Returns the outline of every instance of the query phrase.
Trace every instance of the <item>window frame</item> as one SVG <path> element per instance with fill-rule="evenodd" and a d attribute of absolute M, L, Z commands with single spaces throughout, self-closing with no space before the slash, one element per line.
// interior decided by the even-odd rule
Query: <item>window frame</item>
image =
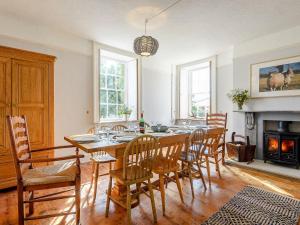
<path fill-rule="evenodd" d="M 211 57 L 199 60 L 196 60 L 188 63 L 180 64 L 176 66 L 176 90 L 175 88 L 176 93 L 175 98 L 176 98 L 175 105 L 176 103 L 175 115 L 175 119 L 191 119 L 200 120 L 205 119 L 201 117 L 193 118 L 192 118 L 188 116 L 187 118 L 181 118 L 180 115 L 180 78 L 181 70 L 187 67 L 195 66 L 198 64 L 206 63 L 208 62 L 209 63 L 210 73 L 210 112 L 216 112 L 216 104 L 217 106 L 216 98 L 217 94 L 216 85 L 216 58 L 217 57 L 213 56 Z M 190 114 L 191 110 L 191 91 L 189 86 L 188 95 L 188 111 Z M 190 85 L 190 73 L 189 76 L 189 82 Z"/>
<path fill-rule="evenodd" d="M 136 66 L 137 66 L 136 70 L 137 74 L 136 73 L 137 89 L 137 97 L 136 101 L 137 107 L 137 118 L 141 110 L 141 83 L 141 58 L 132 52 L 131 52 L 116 48 L 106 45 L 95 42 L 93 44 L 93 84 L 94 82 L 93 89 L 94 89 L 93 96 L 93 110 L 94 114 L 93 117 L 94 123 L 120 122 L 125 122 L 125 119 L 101 119 L 100 116 L 99 103 L 100 105 L 100 86 L 99 77 L 101 61 L 101 53 L 100 55 L 101 50 L 110 52 L 118 54 L 123 56 L 130 57 L 136 60 Z M 126 83 L 125 86 L 125 98 L 126 98 L 125 102 L 128 101 L 128 88 Z M 124 61 L 116 59 L 112 59 L 120 62 L 124 63 Z M 125 76 L 128 77 L 127 70 Z M 110 57 L 104 56 L 108 59 Z M 124 80 L 127 82 L 127 79 Z M 134 119 L 135 120 L 138 118 Z"/>

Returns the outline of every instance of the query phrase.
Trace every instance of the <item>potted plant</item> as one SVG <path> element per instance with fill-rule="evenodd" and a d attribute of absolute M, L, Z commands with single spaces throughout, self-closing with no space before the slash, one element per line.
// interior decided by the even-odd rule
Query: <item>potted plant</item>
<path fill-rule="evenodd" d="M 120 110 L 119 113 L 120 115 L 124 115 L 125 117 L 125 121 L 128 121 L 128 117 L 131 115 L 132 111 L 133 110 L 128 107 L 129 106 L 124 105 L 123 105 Z"/>
<path fill-rule="evenodd" d="M 239 110 L 242 110 L 243 106 L 249 99 L 250 98 L 249 91 L 245 89 L 235 89 L 231 91 L 232 92 L 228 94 L 228 97 L 231 98 L 232 102 L 236 104 L 237 104 Z"/>

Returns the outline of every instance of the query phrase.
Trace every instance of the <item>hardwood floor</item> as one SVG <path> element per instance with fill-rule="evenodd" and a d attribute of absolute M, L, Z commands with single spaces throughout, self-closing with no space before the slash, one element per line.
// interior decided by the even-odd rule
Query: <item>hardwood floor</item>
<path fill-rule="evenodd" d="M 211 186 L 205 192 L 200 180 L 196 179 L 194 181 L 195 198 L 193 201 L 189 181 L 186 177 L 182 182 L 185 204 L 181 203 L 177 188 L 175 183 L 170 183 L 166 191 L 166 217 L 162 215 L 161 199 L 158 191 L 154 191 L 159 225 L 175 225 L 200 224 L 215 212 L 247 184 L 262 187 L 268 190 L 288 195 L 300 199 L 300 181 L 276 176 L 255 171 L 243 169 L 232 166 L 221 166 L 222 179 L 219 179 L 213 167 L 212 172 Z M 96 225 L 126 224 L 126 210 L 112 203 L 110 208 L 109 217 L 105 219 L 105 208 L 106 196 L 105 192 L 107 188 L 108 176 L 99 177 L 97 198 L 95 204 L 92 203 L 92 192 L 90 188 L 90 182 L 91 164 L 82 164 L 82 195 L 81 224 L 98 224 Z M 11 225 L 17 224 L 17 199 L 15 190 L 9 190 L 0 192 L 0 224 Z M 152 224 L 153 219 L 152 216 L 150 199 L 141 194 L 141 204 L 132 210 L 132 220 L 134 224 L 140 224 L 145 225 Z M 37 203 L 36 213 L 41 215 L 45 213 L 50 213 L 68 210 L 71 206 L 74 211 L 73 200 L 66 199 L 48 203 Z M 74 225 L 74 216 L 67 216 L 69 217 L 52 218 L 45 220 L 41 220 L 25 223 L 32 225 L 43 225 L 47 224 L 52 225 L 61 224 Z M 204 168 L 203 173 L 206 178 L 206 172 Z M 41 194 L 46 192 L 37 192 Z M 102 171 L 106 171 L 105 167 Z"/>

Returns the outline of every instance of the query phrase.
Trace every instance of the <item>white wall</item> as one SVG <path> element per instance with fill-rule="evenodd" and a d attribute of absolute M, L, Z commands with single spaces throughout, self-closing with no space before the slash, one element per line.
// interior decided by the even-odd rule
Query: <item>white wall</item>
<path fill-rule="evenodd" d="M 233 84 L 234 88 L 250 89 L 250 68 L 251 64 L 283 58 L 295 56 L 299 55 L 300 51 L 300 27 L 297 27 L 258 38 L 235 46 L 234 51 L 234 69 Z M 295 96 L 293 97 L 260 98 L 250 100 L 244 108 L 245 110 L 256 111 L 271 110 L 275 111 L 286 110 L 300 110 L 300 96 Z M 233 118 L 234 123 L 233 128 L 237 131 L 243 133 L 244 131 L 244 117 L 243 113 L 235 112 Z"/>

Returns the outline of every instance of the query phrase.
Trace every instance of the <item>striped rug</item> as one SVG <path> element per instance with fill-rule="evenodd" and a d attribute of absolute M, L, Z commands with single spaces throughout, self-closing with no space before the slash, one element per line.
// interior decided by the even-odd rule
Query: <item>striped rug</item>
<path fill-rule="evenodd" d="M 206 222 L 202 223 L 202 225 L 297 225 L 300 215 L 300 201 L 289 197 L 271 192 L 258 188 L 250 186 L 246 186 L 243 190 L 239 192 L 227 203 L 217 212 L 209 218 Z"/>

